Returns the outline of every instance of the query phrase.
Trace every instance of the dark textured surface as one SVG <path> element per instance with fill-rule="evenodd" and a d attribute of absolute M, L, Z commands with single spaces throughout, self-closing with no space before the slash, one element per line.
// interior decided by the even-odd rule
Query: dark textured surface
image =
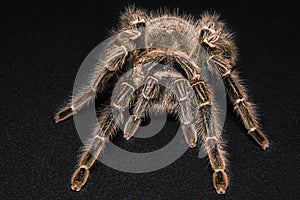
<path fill-rule="evenodd" d="M 70 179 L 76 159 L 77 153 L 81 143 L 72 120 L 55 126 L 53 119 L 54 112 L 65 102 L 72 89 L 77 70 L 87 54 L 105 38 L 107 32 L 117 21 L 119 12 L 128 2 L 109 1 L 107 5 L 92 2 L 71 1 L 63 3 L 15 3 L 11 5 L 1 5 L 0 60 L 0 83 L 1 97 L 0 134 L 1 140 L 0 155 L 0 199 L 7 199 L 162 199 L 300 199 L 299 176 L 299 109 L 299 62 L 298 55 L 300 43 L 295 29 L 297 13 L 293 11 L 294 5 L 274 3 L 270 5 L 262 5 L 254 2 L 237 4 L 229 1 L 198 1 L 194 3 L 190 1 L 137 1 L 136 5 L 149 9 L 156 9 L 162 6 L 177 7 L 198 17 L 203 10 L 217 10 L 235 34 L 235 39 L 240 51 L 239 62 L 241 76 L 245 79 L 249 89 L 251 99 L 258 104 L 262 126 L 272 142 L 271 148 L 265 152 L 257 147 L 245 134 L 245 130 L 229 106 L 223 134 L 227 141 L 230 165 L 230 186 L 225 196 L 218 196 L 212 187 L 210 171 L 207 159 L 197 159 L 197 150 L 189 150 L 175 162 L 159 171 L 143 174 L 131 174 L 114 170 L 99 163 L 94 169 L 88 183 L 81 192 L 77 193 L 70 190 Z M 120 139 L 121 146 L 134 145 L 134 140 L 127 143 Z"/>

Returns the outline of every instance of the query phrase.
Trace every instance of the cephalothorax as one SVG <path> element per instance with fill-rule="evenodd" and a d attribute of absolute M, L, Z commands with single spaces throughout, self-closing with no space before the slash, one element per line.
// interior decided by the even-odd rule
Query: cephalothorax
<path fill-rule="evenodd" d="M 120 124 L 124 123 L 123 112 L 126 107 L 132 107 L 132 120 L 125 121 L 124 139 L 130 139 L 135 133 L 149 109 L 155 103 L 161 104 L 169 114 L 178 116 L 182 124 L 181 128 L 186 142 L 190 148 L 195 147 L 198 139 L 206 149 L 213 172 L 212 177 L 213 185 L 217 193 L 224 194 L 228 186 L 225 152 L 222 147 L 223 143 L 218 122 L 214 114 L 215 106 L 212 100 L 213 96 L 210 86 L 201 75 L 200 70 L 205 66 L 222 77 L 228 97 L 234 106 L 235 111 L 240 117 L 248 133 L 261 148 L 266 149 L 269 145 L 268 139 L 262 132 L 255 112 L 254 105 L 248 101 L 246 91 L 237 73 L 233 68 L 236 63 L 237 51 L 231 35 L 225 28 L 224 24 L 216 14 L 204 13 L 199 21 L 189 16 L 181 16 L 176 13 L 162 12 L 149 12 L 129 6 L 120 18 L 120 28 L 114 33 L 119 34 L 118 38 L 123 44 L 109 46 L 104 60 L 99 61 L 100 67 L 95 69 L 89 82 L 89 86 L 81 90 L 77 95 L 72 97 L 69 103 L 54 116 L 57 123 L 71 117 L 95 97 L 96 93 L 100 93 L 110 79 L 124 68 L 125 62 L 130 59 L 133 71 L 131 75 L 126 78 L 119 84 L 109 105 L 102 112 L 98 119 L 100 125 L 95 129 L 91 142 L 84 149 L 79 160 L 78 166 L 73 175 L 71 182 L 71 189 L 78 191 L 84 186 L 89 176 L 89 170 L 103 150 L 105 144 L 117 131 Z M 159 81 L 167 78 L 171 80 L 171 86 L 175 95 L 166 88 L 160 87 Z M 189 90 L 194 91 L 197 101 L 195 107 L 190 106 Z M 168 67 L 180 69 L 178 73 L 171 71 L 166 68 L 155 68 L 155 63 L 162 63 Z M 136 91 L 135 87 L 143 82 L 141 90 Z M 144 48 L 136 49 L 137 40 Z M 192 116 L 192 108 L 198 111 L 196 116 Z M 144 65 L 150 66 L 145 74 Z M 205 54 L 198 50 L 204 48 Z M 196 117 L 197 127 L 194 122 Z"/>

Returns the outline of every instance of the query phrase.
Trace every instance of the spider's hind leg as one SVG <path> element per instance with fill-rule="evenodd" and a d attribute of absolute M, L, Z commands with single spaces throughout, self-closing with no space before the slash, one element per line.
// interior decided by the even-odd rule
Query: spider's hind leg
<path fill-rule="evenodd" d="M 114 136 L 120 124 L 123 123 L 123 112 L 125 108 L 129 106 L 131 100 L 134 92 L 134 87 L 127 82 L 124 82 L 117 86 L 116 94 L 117 94 L 116 98 L 112 98 L 111 102 L 111 106 L 107 106 L 102 113 L 98 118 L 99 124 L 94 130 L 93 135 L 88 144 L 83 150 L 79 160 L 78 167 L 75 171 L 72 177 L 71 182 L 71 186 L 72 190 L 78 191 L 84 186 L 88 179 L 90 173 L 89 170 L 93 165 L 103 150 L 107 141 Z"/>
<path fill-rule="evenodd" d="M 67 106 L 63 108 L 58 111 L 55 115 L 54 119 L 56 123 L 58 123 L 62 121 L 66 120 L 72 117 L 75 113 L 74 108 L 73 110 L 72 106 Z"/>
<path fill-rule="evenodd" d="M 57 112 L 55 116 L 55 122 L 57 123 L 65 120 L 71 117 L 85 105 L 89 103 L 93 99 L 96 97 L 96 93 L 102 91 L 109 79 L 115 75 L 119 69 L 121 69 L 124 65 L 125 61 L 130 53 L 134 50 L 134 40 L 141 36 L 141 32 L 133 29 L 134 30 L 128 30 L 118 34 L 108 45 L 104 52 L 104 55 L 99 58 L 99 62 L 93 72 L 89 81 L 89 85 L 83 88 L 74 96 L 73 96 L 68 104 Z"/>
<path fill-rule="evenodd" d="M 71 102 L 69 103 L 63 108 L 56 113 L 55 118 L 56 123 L 63 121 L 71 117 L 86 104 L 96 97 L 96 92 L 101 91 L 107 82 L 116 72 L 120 67 L 122 67 L 128 54 L 127 49 L 123 46 L 119 47 L 114 47 L 110 49 L 108 55 L 106 55 L 106 60 L 104 63 L 100 63 L 98 67 L 95 70 L 94 74 L 89 82 L 89 86 L 85 87 L 79 91 L 76 95 L 72 97 Z"/>
<path fill-rule="evenodd" d="M 245 127 L 248 131 L 248 133 L 261 148 L 265 150 L 269 147 L 269 142 L 265 134 L 261 130 L 255 110 L 254 104 L 248 101 L 246 90 L 242 84 L 240 79 L 236 71 L 232 71 L 230 65 L 229 67 L 225 60 L 217 56 L 212 57 L 212 59 L 218 66 L 218 70 L 222 77 L 227 91 L 228 96 L 233 105 L 236 112 L 240 117 Z"/>
<path fill-rule="evenodd" d="M 116 133 L 118 126 L 115 120 L 111 114 L 111 108 L 107 107 L 106 109 L 98 119 L 100 124 L 94 131 L 94 137 L 90 139 L 90 141 L 88 145 L 84 147 L 80 157 L 77 169 L 75 170 L 71 179 L 71 189 L 76 191 L 80 191 L 81 189 L 86 183 L 89 177 L 90 169 L 94 164 L 100 153 L 102 153 L 106 143 L 109 139 L 111 137 Z"/>

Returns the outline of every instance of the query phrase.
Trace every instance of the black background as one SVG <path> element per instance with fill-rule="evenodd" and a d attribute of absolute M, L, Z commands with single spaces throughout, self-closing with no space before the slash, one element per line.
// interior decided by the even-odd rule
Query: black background
<path fill-rule="evenodd" d="M 53 121 L 54 112 L 65 102 L 72 89 L 74 80 L 81 63 L 91 50 L 107 37 L 107 33 L 117 22 L 119 13 L 130 1 L 107 1 L 105 5 L 99 1 L 77 1 L 28 3 L 13 2 L 9 5 L 1 5 L 0 74 L 1 96 L 0 135 L 1 139 L 0 154 L 0 199 L 84 199 L 250 199 L 300 199 L 299 176 L 299 117 L 297 117 L 299 97 L 299 37 L 296 7 L 286 1 L 270 3 L 219 1 L 135 1 L 135 4 L 147 9 L 157 9 L 162 6 L 178 8 L 199 18 L 201 12 L 206 10 L 217 11 L 235 34 L 235 40 L 239 48 L 239 69 L 250 90 L 250 97 L 258 106 L 262 126 L 271 140 L 271 148 L 266 151 L 261 150 L 246 135 L 245 130 L 229 105 L 224 132 L 230 164 L 230 187 L 225 195 L 219 197 L 212 187 L 210 170 L 207 159 L 197 159 L 197 149 L 189 150 L 180 158 L 170 165 L 160 170 L 143 174 L 133 174 L 117 171 L 99 163 L 93 170 L 87 185 L 78 193 L 70 190 L 70 178 L 77 160 L 78 148 L 82 145 L 72 120 L 56 125 Z M 135 146 L 135 138 L 124 146 Z M 152 139 L 153 143 L 166 139 L 162 136 L 158 141 Z M 119 144 L 124 145 L 124 141 L 119 138 Z"/>

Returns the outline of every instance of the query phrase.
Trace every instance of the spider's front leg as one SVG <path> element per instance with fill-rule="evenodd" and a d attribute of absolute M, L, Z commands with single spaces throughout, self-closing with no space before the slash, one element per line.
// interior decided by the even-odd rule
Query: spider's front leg
<path fill-rule="evenodd" d="M 196 127 L 195 127 L 193 122 L 195 118 L 194 118 L 192 109 L 191 104 L 191 99 L 190 93 L 191 95 L 190 86 L 188 80 L 182 77 L 174 81 L 174 86 L 172 89 L 174 94 L 178 101 L 179 109 L 179 114 L 181 125 L 181 126 L 185 140 L 189 147 L 192 148 L 196 146 L 197 140 L 197 132 Z"/>
<path fill-rule="evenodd" d="M 98 119 L 99 124 L 96 128 L 93 133 L 94 138 L 91 138 L 89 144 L 84 148 L 79 160 L 78 167 L 75 171 L 72 177 L 71 182 L 71 190 L 79 191 L 85 184 L 89 176 L 89 170 L 92 166 L 103 150 L 107 141 L 115 134 L 119 126 L 123 121 L 123 113 L 125 108 L 129 106 L 131 100 L 134 92 L 134 87 L 128 82 L 124 82 L 117 86 L 116 97 L 112 99 L 111 106 L 107 106 L 102 113 Z"/>
<path fill-rule="evenodd" d="M 158 97 L 160 88 L 159 87 L 158 81 L 155 77 L 151 76 L 147 76 L 146 80 L 140 95 L 138 97 L 137 101 L 134 106 L 133 111 L 133 115 L 127 121 L 125 125 L 124 131 L 124 135 L 123 137 L 127 140 L 128 140 L 134 135 L 142 121 L 142 119 L 149 109 L 153 104 L 155 99 Z"/>
<path fill-rule="evenodd" d="M 133 43 L 132 45 L 131 40 L 137 39 L 141 34 L 138 30 L 128 30 L 120 34 L 115 39 L 117 44 L 120 43 L 119 45 L 112 45 L 107 48 L 106 53 L 103 58 L 103 60 L 100 60 L 92 75 L 88 86 L 82 89 L 74 96 L 72 98 L 69 103 L 55 114 L 55 122 L 57 123 L 65 120 L 73 116 L 77 112 L 86 104 L 95 98 L 97 93 L 101 91 L 105 86 L 108 81 L 118 70 L 122 68 L 124 64 L 126 59 L 133 48 Z"/>
<path fill-rule="evenodd" d="M 141 123 L 141 120 L 151 107 L 156 100 L 165 108 L 167 113 L 174 116 L 179 116 L 181 120 L 182 126 L 181 126 L 185 140 L 189 147 L 195 147 L 197 139 L 197 133 L 196 128 L 192 125 L 193 118 L 191 109 L 190 105 L 188 81 L 181 75 L 177 73 L 172 72 L 158 71 L 154 70 L 154 73 L 146 78 L 145 84 L 139 97 L 133 108 L 133 120 L 131 119 L 128 120 L 125 126 L 124 133 L 124 138 L 129 139 L 133 136 Z M 170 92 L 168 87 L 164 89 L 163 96 L 159 97 L 160 91 L 159 83 L 159 79 L 163 79 L 167 77 L 174 80 L 174 84 Z M 179 104 L 181 108 L 180 115 L 179 112 Z M 174 99 L 176 95 L 178 102 Z M 173 95 L 169 94 L 173 93 Z"/>
<path fill-rule="evenodd" d="M 193 73 L 188 75 L 190 84 L 191 84 L 197 98 L 198 120 L 199 124 L 198 137 L 202 138 L 203 144 L 203 150 L 207 153 L 209 158 L 210 164 L 214 172 L 212 176 L 213 185 L 216 190 L 217 194 L 224 194 L 229 184 L 228 177 L 226 172 L 226 161 L 225 152 L 222 147 L 223 143 L 221 135 L 221 131 L 216 113 L 216 109 L 213 103 L 211 90 L 205 82 L 206 81 L 202 80 L 198 72 L 200 68 L 194 63 L 190 59 L 182 58 L 177 60 L 181 67 L 186 69 L 185 72 L 190 71 Z"/>
<path fill-rule="evenodd" d="M 198 133 L 203 142 L 203 147 L 207 154 L 212 168 L 214 171 L 213 176 L 212 174 L 213 185 L 216 190 L 217 194 L 224 194 L 229 184 L 228 177 L 226 173 L 226 163 L 225 152 L 222 147 L 223 143 L 221 135 L 221 130 L 218 123 L 219 123 L 216 114 L 216 109 L 214 106 L 212 99 L 212 94 L 208 86 L 199 76 L 195 76 L 191 82 L 193 89 L 194 90 L 198 100 L 198 104 L 197 106 L 199 113 L 198 119 L 200 128 Z"/>

